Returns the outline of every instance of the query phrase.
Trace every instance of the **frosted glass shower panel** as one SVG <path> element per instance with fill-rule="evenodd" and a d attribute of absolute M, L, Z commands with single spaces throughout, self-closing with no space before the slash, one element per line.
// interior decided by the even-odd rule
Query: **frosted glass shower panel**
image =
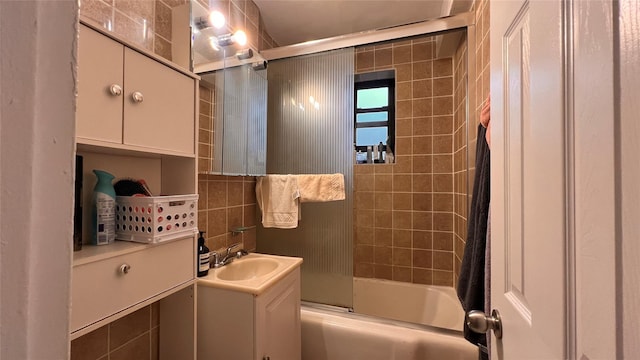
<path fill-rule="evenodd" d="M 301 207 L 301 219 L 296 229 L 287 230 L 258 228 L 257 251 L 275 254 L 303 257 L 301 286 L 303 300 L 350 307 L 352 303 L 353 269 L 353 210 L 352 203 L 353 165 L 354 49 L 342 49 L 329 52 L 274 61 L 269 62 L 268 83 L 268 109 L 267 174 L 320 174 L 343 173 L 345 178 L 346 200 L 321 203 L 303 203 Z"/>

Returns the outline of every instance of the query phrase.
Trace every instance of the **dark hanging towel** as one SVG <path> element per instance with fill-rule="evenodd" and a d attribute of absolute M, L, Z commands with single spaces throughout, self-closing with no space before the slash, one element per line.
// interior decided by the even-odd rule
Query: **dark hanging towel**
<path fill-rule="evenodd" d="M 468 231 L 457 288 L 457 293 L 465 313 L 474 310 L 485 311 L 485 254 L 488 216 L 490 197 L 490 151 L 485 138 L 486 130 L 482 125 L 478 125 L 476 155 L 476 162 L 474 184 L 470 213 L 468 220 Z M 479 334 L 471 331 L 465 323 L 463 327 L 465 339 L 476 345 L 487 346 L 486 334 Z"/>

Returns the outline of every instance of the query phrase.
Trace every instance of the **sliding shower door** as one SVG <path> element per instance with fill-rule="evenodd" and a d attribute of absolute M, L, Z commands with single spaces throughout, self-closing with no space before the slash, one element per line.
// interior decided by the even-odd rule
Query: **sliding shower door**
<path fill-rule="evenodd" d="M 345 180 L 346 199 L 342 201 L 319 203 L 304 203 L 301 207 L 301 219 L 296 229 L 287 230 L 258 228 L 257 247 L 258 252 L 302 257 L 302 300 L 348 307 L 352 307 L 353 265 L 353 208 L 352 204 L 353 174 L 353 106 L 354 52 L 352 48 L 279 60 L 269 61 L 268 81 L 267 174 L 320 174 L 343 173 Z"/>

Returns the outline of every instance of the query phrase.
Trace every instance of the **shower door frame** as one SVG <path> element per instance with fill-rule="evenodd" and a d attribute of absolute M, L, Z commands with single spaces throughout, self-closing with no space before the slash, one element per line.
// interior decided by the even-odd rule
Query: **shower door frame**
<path fill-rule="evenodd" d="M 467 57 L 466 61 L 467 71 L 466 79 L 467 83 L 466 104 L 467 127 L 465 136 L 469 145 L 470 141 L 470 120 L 475 113 L 477 101 L 483 101 L 476 98 L 476 81 L 477 77 L 476 64 L 476 41 L 475 12 L 471 11 L 452 16 L 429 20 L 418 23 L 379 30 L 350 34 L 264 50 L 260 52 L 261 57 L 267 61 L 285 59 L 300 56 L 315 54 L 328 51 L 417 36 L 436 35 L 455 30 L 462 30 L 466 32 L 467 38 Z M 467 170 L 470 168 L 469 159 L 469 146 L 466 147 Z M 466 191 L 467 197 L 469 199 L 471 182 L 467 180 Z M 468 200 L 466 205 L 468 213 L 470 204 Z"/>

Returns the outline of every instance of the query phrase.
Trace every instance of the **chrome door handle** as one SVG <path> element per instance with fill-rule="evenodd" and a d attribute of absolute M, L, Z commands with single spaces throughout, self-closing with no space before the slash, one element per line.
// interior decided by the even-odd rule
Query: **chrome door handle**
<path fill-rule="evenodd" d="M 501 318 L 498 311 L 494 308 L 490 316 L 486 316 L 484 312 L 477 310 L 473 310 L 469 312 L 465 316 L 465 322 L 469 328 L 474 332 L 479 333 L 486 333 L 493 329 L 496 338 L 501 339 L 502 337 L 502 327 Z"/>

